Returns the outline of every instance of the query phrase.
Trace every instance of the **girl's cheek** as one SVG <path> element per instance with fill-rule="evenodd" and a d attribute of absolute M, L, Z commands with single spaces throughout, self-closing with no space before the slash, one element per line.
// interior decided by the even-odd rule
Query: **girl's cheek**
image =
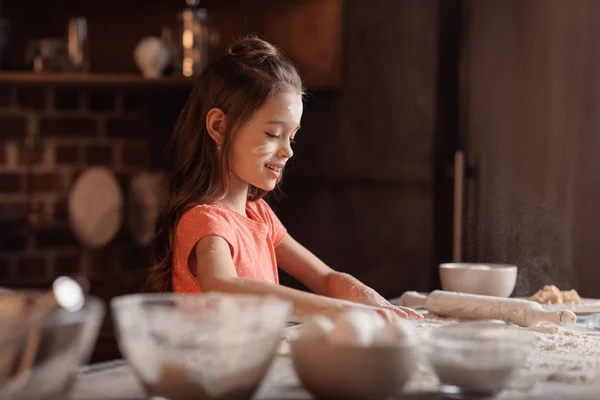
<path fill-rule="evenodd" d="M 269 142 L 264 146 L 265 148 L 265 154 L 271 154 L 275 152 L 277 148 L 276 144 L 273 142 Z"/>
<path fill-rule="evenodd" d="M 262 157 L 264 156 L 268 156 L 275 152 L 276 150 L 276 146 L 274 143 L 270 142 L 269 143 L 253 148 L 252 151 L 255 154 Z"/>

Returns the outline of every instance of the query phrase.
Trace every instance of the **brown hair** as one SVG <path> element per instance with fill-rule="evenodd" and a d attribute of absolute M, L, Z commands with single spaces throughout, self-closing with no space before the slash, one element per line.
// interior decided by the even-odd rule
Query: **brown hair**
<path fill-rule="evenodd" d="M 229 157 L 233 142 L 240 127 L 265 103 L 267 99 L 281 89 L 291 89 L 303 94 L 302 83 L 296 68 L 277 48 L 255 36 L 249 36 L 237 40 L 229 47 L 228 52 L 205 69 L 198 78 L 186 103 L 177 120 L 168 151 L 166 164 L 168 195 L 166 205 L 157 219 L 153 249 L 154 262 L 145 285 L 144 290 L 162 292 L 172 291 L 172 272 L 173 246 L 177 224 L 182 214 L 194 205 L 214 202 L 225 197 L 228 184 L 229 172 L 231 167 Z M 229 123 L 226 129 L 221 151 L 217 151 L 217 145 L 207 132 L 206 123 L 207 113 L 214 108 L 219 108 L 227 115 Z M 248 201 L 256 201 L 268 192 L 251 185 Z"/>

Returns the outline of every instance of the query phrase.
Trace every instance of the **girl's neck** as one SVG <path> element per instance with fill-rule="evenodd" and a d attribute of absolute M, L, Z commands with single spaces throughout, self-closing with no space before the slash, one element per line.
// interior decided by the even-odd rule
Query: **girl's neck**
<path fill-rule="evenodd" d="M 230 179 L 230 183 L 227 194 L 219 203 L 228 207 L 242 215 L 246 216 L 246 206 L 248 195 L 249 186 L 247 183 L 239 181 L 239 178 L 235 177 L 236 178 Z"/>

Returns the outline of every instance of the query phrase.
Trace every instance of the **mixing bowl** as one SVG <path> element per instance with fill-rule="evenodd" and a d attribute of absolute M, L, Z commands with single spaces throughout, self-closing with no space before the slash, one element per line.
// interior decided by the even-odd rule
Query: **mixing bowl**
<path fill-rule="evenodd" d="M 261 383 L 274 357 L 291 308 L 291 303 L 267 296 L 234 295 L 214 293 L 202 294 L 166 294 L 136 294 L 114 298 L 111 302 L 119 346 L 123 354 L 138 376 L 151 396 L 163 397 L 171 400 L 186 399 L 249 399 Z"/>
<path fill-rule="evenodd" d="M 335 344 L 317 337 L 304 337 L 300 336 L 291 343 L 291 353 L 294 366 L 299 379 L 306 389 L 320 399 L 385 399 L 397 395 L 402 391 L 403 387 L 417 369 L 419 354 L 416 340 L 405 340 L 392 344 L 371 345 L 363 347 Z"/>
<path fill-rule="evenodd" d="M 513 376 L 513 373 L 523 366 L 533 346 L 533 336 L 528 332 L 504 327 L 498 324 L 466 323 L 431 329 L 424 341 L 428 361 L 440 382 L 440 390 L 446 397 L 457 398 L 486 398 L 498 394 Z"/>
<path fill-rule="evenodd" d="M 9 336 L 3 333 L 0 343 L 0 398 L 9 400 L 50 399 L 60 399 L 65 398 L 74 374 L 80 365 L 88 362 L 95 345 L 98 333 L 105 314 L 105 306 L 100 299 L 88 295 L 82 308 L 77 311 L 69 311 L 62 309 L 57 309 L 48 314 L 40 321 L 33 321 L 23 326 L 21 330 L 10 332 Z M 28 356 L 32 356 L 31 368 L 20 367 Z M 0 326 L 7 326 L 11 324 L 10 318 L 2 318 L 0 322 Z M 11 318 L 24 318 L 22 315 Z"/>
<path fill-rule="evenodd" d="M 516 284 L 518 268 L 514 265 L 501 264 L 469 263 L 447 263 L 439 265 L 439 271 L 442 289 L 449 291 L 503 297 L 509 297 L 512 293 Z"/>

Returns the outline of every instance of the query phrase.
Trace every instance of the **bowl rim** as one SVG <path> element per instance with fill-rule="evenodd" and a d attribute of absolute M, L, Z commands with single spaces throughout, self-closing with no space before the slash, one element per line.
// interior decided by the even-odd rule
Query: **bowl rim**
<path fill-rule="evenodd" d="M 300 335 L 297 337 L 289 341 L 290 348 L 294 348 L 306 344 L 318 347 L 320 349 L 325 349 L 328 351 L 332 349 L 336 349 L 339 351 L 349 351 L 357 353 L 376 352 L 386 353 L 392 350 L 400 350 L 404 351 L 417 348 L 421 343 L 418 338 L 401 338 L 394 342 L 386 343 L 382 342 L 378 343 L 373 343 L 366 346 L 362 346 L 346 344 L 337 344 L 331 343 L 326 337 L 324 341 L 319 338 L 314 338 L 308 339 Z"/>
<path fill-rule="evenodd" d="M 443 263 L 439 264 L 439 269 L 454 270 L 467 270 L 490 271 L 513 271 L 518 269 L 518 266 L 513 264 L 484 263 L 472 262 L 474 263 Z M 478 269 L 473 267 L 487 267 L 487 269 Z"/>
<path fill-rule="evenodd" d="M 76 321 L 87 323 L 93 320 L 100 321 L 106 316 L 106 304 L 101 298 L 91 295 L 86 295 L 84 305 L 78 310 L 74 311 L 70 311 L 62 309 L 58 310 L 61 314 L 61 318 L 44 319 L 41 324 L 48 327 L 56 327 L 66 325 Z"/>
<path fill-rule="evenodd" d="M 82 307 L 78 310 L 72 311 L 65 310 L 61 308 L 57 308 L 56 311 L 65 313 L 63 314 L 69 316 L 72 318 L 76 318 L 85 319 L 93 314 L 95 315 L 106 312 L 106 306 L 104 300 L 97 296 L 86 294 L 85 296 L 85 300 Z M 46 326 L 57 326 L 66 324 L 68 322 L 63 322 L 63 319 L 59 320 L 44 317 L 41 321 L 35 320 L 36 319 L 26 322 L 24 326 L 28 327 L 28 326 L 40 323 L 40 322 Z M 17 316 L 0 316 L 0 323 L 11 321 L 16 318 L 18 319 L 23 317 L 19 315 Z"/>
<path fill-rule="evenodd" d="M 133 293 L 125 294 L 113 297 L 110 301 L 110 306 L 111 310 L 117 310 L 125 307 L 134 305 L 139 306 L 151 301 L 181 299 L 183 302 L 183 298 L 205 300 L 224 298 L 234 298 L 243 301 L 251 301 L 255 304 L 262 304 L 271 306 L 286 307 L 291 311 L 292 306 L 291 302 L 272 295 L 238 294 L 222 293 L 218 292 L 198 293 L 184 293 L 165 292 L 161 293 Z"/>
<path fill-rule="evenodd" d="M 470 350 L 477 349 L 485 351 L 504 349 L 506 350 L 515 348 L 532 347 L 534 344 L 534 337 L 531 332 L 507 328 L 509 327 L 491 327 L 481 328 L 462 326 L 459 324 L 438 327 L 431 330 L 423 337 L 423 345 L 439 350 Z M 471 335 L 475 333 L 480 333 L 491 332 L 498 333 L 502 336 L 488 337 L 481 337 L 483 341 L 478 340 Z"/>
<path fill-rule="evenodd" d="M 57 312 L 61 313 L 61 317 L 57 318 L 46 315 L 42 316 L 40 320 L 36 318 L 27 320 L 15 330 L 12 331 L 0 340 L 0 350 L 25 334 L 31 329 L 38 326 L 47 329 L 54 329 L 77 322 L 82 322 L 84 326 L 89 326 L 90 323 L 97 324 L 101 324 L 106 315 L 107 310 L 104 300 L 97 296 L 86 294 L 84 305 L 79 310 L 73 311 L 58 308 L 52 312 Z M 8 317 L 6 318 L 0 318 L 0 323 L 6 323 L 14 317 Z M 99 329 L 95 335 L 99 335 Z"/>

